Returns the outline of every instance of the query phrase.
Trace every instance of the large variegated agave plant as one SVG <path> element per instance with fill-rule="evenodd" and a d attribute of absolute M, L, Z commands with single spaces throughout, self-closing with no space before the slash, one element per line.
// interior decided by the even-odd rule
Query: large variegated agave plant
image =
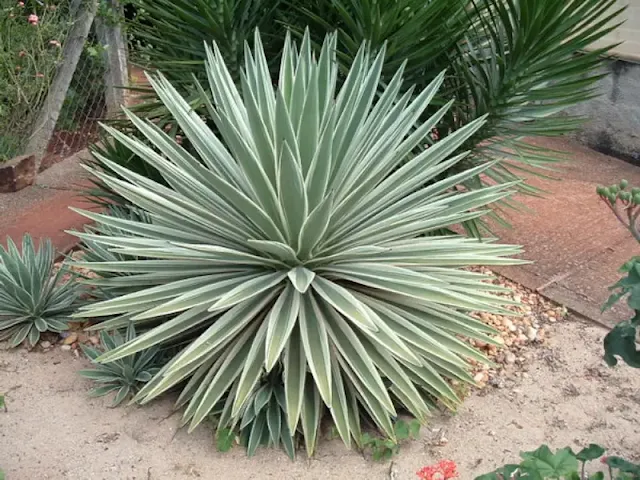
<path fill-rule="evenodd" d="M 198 154 L 194 156 L 156 127 L 128 113 L 130 119 L 155 148 L 106 127 L 115 138 L 161 172 L 168 188 L 99 157 L 112 174 L 94 173 L 114 191 L 148 213 L 150 224 L 84 211 L 84 215 L 102 225 L 116 227 L 130 235 L 78 234 L 81 238 L 110 247 L 111 251 L 145 259 L 83 264 L 97 272 L 128 273 L 117 278 L 119 288 L 128 285 L 133 292 L 82 308 L 79 317 L 110 317 L 99 328 L 119 328 L 133 322 L 148 329 L 145 334 L 99 357 L 108 363 L 163 343 L 181 345 L 182 349 L 135 397 L 143 403 L 186 381 L 177 404 L 186 406 L 184 418 L 193 428 L 214 411 L 219 417 L 219 428 L 243 428 L 249 448 L 286 437 L 286 442 L 301 431 L 309 454 L 313 453 L 322 414 L 328 409 L 345 444 L 360 440 L 360 420 L 368 419 L 393 438 L 392 418 L 403 408 L 423 421 L 435 399 L 454 406 L 458 400 L 447 379 L 470 381 L 467 360 L 485 358 L 460 339 L 465 336 L 491 342 L 490 329 L 467 314 L 471 311 L 503 312 L 507 300 L 492 293 L 497 289 L 481 275 L 460 268 L 475 264 L 507 264 L 520 249 L 453 235 L 437 235 L 444 227 L 483 215 L 482 207 L 507 195 L 504 185 L 465 192 L 454 187 L 482 171 L 486 165 L 437 182 L 438 175 L 463 158 L 448 156 L 483 124 L 480 118 L 415 156 L 411 154 L 447 110 L 447 104 L 425 123 L 415 125 L 442 83 L 442 74 L 422 92 L 399 95 L 402 68 L 378 98 L 377 91 L 384 51 L 372 59 L 363 45 L 339 91 L 336 86 L 335 35 L 328 36 L 316 61 L 306 35 L 299 49 L 286 38 L 278 85 L 274 91 L 258 33 L 253 52 L 247 50 L 241 93 L 237 90 L 215 44 L 208 51 L 207 69 L 213 102 L 208 107 L 221 137 L 210 130 L 161 74 L 149 80 Z"/>

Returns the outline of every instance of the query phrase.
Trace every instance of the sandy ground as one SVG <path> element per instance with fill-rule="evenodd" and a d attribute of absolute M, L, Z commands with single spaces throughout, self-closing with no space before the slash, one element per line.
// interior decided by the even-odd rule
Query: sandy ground
<path fill-rule="evenodd" d="M 489 387 L 472 395 L 456 415 L 439 415 L 422 431 L 420 440 L 404 444 L 392 464 L 374 463 L 367 455 L 345 449 L 338 440 L 322 440 L 316 456 L 309 460 L 303 454 L 293 463 L 280 451 L 262 449 L 251 459 L 238 446 L 226 454 L 215 451 L 211 430 L 203 426 L 190 435 L 183 431 L 176 431 L 177 415 L 172 416 L 170 399 L 145 407 L 107 408 L 108 399 L 89 399 L 86 394 L 90 384 L 75 373 L 88 362 L 58 348 L 46 353 L 21 350 L 0 351 L 0 391 L 6 392 L 8 413 L 0 413 L 0 464 L 10 480 L 71 479 L 77 480 L 238 479 L 388 479 L 390 475 L 399 480 L 418 478 L 414 474 L 420 467 L 447 458 L 457 461 L 463 480 L 470 479 L 508 461 L 516 460 L 520 450 L 533 449 L 543 442 L 555 447 L 570 446 L 576 449 L 593 441 L 608 446 L 612 452 L 640 461 L 640 418 L 637 414 L 640 403 L 640 372 L 625 366 L 609 369 L 601 360 L 601 341 L 606 330 L 574 319 L 555 325 L 549 344 L 532 349 L 535 357 L 524 376 L 499 388 Z"/>

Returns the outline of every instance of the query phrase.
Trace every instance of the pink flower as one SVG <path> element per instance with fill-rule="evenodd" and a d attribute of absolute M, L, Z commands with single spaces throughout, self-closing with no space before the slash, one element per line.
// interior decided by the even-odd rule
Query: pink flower
<path fill-rule="evenodd" d="M 51 40 L 50 39 L 49 44 L 54 46 L 59 47 L 61 46 L 61 43 L 59 41 L 55 40 Z"/>
<path fill-rule="evenodd" d="M 28 18 L 28 22 L 33 25 L 37 25 L 39 21 L 39 17 L 35 14 L 31 14 Z"/>
<path fill-rule="evenodd" d="M 602 458 L 601 456 L 600 462 L 604 464 L 606 464 L 608 460 L 608 457 L 607 456 L 603 456 Z"/>
<path fill-rule="evenodd" d="M 21 58 L 25 56 L 26 56 L 27 52 L 26 54 L 26 51 L 23 50 L 19 52 L 18 56 Z"/>
<path fill-rule="evenodd" d="M 449 480 L 458 477 L 457 466 L 452 460 L 442 460 L 435 465 L 424 467 L 416 473 L 420 480 Z"/>
<path fill-rule="evenodd" d="M 26 4 L 22 1 L 20 1 L 16 4 L 20 7 L 24 7 L 25 5 Z"/>
<path fill-rule="evenodd" d="M 44 78 L 44 74 L 38 72 L 35 76 L 37 77 L 35 78 Z"/>

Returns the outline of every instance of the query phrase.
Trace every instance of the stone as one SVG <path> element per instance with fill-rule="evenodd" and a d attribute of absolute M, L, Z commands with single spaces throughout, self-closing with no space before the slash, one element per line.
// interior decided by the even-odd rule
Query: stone
<path fill-rule="evenodd" d="M 61 350 L 66 351 L 71 351 L 72 348 L 71 345 L 65 345 L 67 344 L 60 346 Z"/>
<path fill-rule="evenodd" d="M 65 337 L 63 341 L 63 345 L 72 345 L 72 344 L 77 342 L 78 338 L 78 334 L 76 333 L 72 333 Z"/>
<path fill-rule="evenodd" d="M 47 349 L 51 347 L 51 342 L 47 341 L 42 341 L 41 343 L 40 341 L 40 345 L 43 349 Z"/>
<path fill-rule="evenodd" d="M 36 165 L 35 156 L 30 155 L 26 156 L 21 156 L 0 164 L 0 193 L 7 193 L 16 192 L 34 183 L 36 176 Z"/>
<path fill-rule="evenodd" d="M 511 352 L 507 352 L 505 356 L 505 363 L 510 364 L 514 364 L 516 361 L 516 356 L 515 354 Z"/>
<path fill-rule="evenodd" d="M 487 377 L 486 373 L 484 372 L 478 372 L 474 377 L 474 381 L 477 383 L 482 383 L 486 381 Z"/>
<path fill-rule="evenodd" d="M 88 336 L 88 341 L 93 345 L 95 346 L 99 345 L 100 341 L 98 337 L 96 336 L 90 336 L 89 338 Z"/>
<path fill-rule="evenodd" d="M 538 331 L 538 330 L 532 327 L 528 327 L 526 331 L 526 336 L 529 341 L 535 341 L 537 337 Z"/>

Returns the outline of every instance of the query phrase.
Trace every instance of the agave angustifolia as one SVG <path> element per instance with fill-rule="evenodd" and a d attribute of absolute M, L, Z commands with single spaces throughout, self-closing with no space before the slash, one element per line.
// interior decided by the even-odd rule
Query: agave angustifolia
<path fill-rule="evenodd" d="M 68 328 L 67 321 L 78 307 L 78 286 L 72 279 L 62 282 L 63 268 L 54 273 L 55 249 L 48 239 L 43 241 L 37 249 L 30 235 L 24 235 L 21 252 L 11 239 L 7 239 L 7 248 L 0 247 L 0 340 L 10 339 L 10 345 L 15 347 L 26 339 L 32 347 L 39 341 L 41 332 L 61 332 Z"/>
<path fill-rule="evenodd" d="M 104 244 L 116 252 L 145 258 L 140 260 L 88 263 L 81 265 L 99 272 L 129 273 L 119 278 L 119 287 L 127 283 L 138 291 L 82 308 L 79 317 L 116 316 L 103 322 L 102 328 L 118 328 L 132 321 L 156 326 L 135 339 L 99 357 L 107 363 L 161 344 L 181 344 L 183 348 L 136 396 L 144 404 L 180 382 L 187 381 L 178 402 L 186 406 L 184 418 L 194 428 L 215 408 L 222 409 L 221 426 L 238 426 L 249 408 L 255 408 L 256 391 L 275 375 L 282 387 L 279 404 L 289 433 L 303 432 L 308 453 L 313 453 L 322 412 L 329 411 L 345 444 L 360 438 L 360 418 L 369 418 L 384 432 L 393 438 L 392 418 L 399 406 L 424 420 L 433 398 L 454 406 L 457 399 L 446 378 L 472 381 L 467 371 L 467 358 L 484 359 L 458 337 L 467 336 L 491 342 L 488 328 L 465 313 L 474 310 L 502 312 L 506 303 L 480 275 L 459 268 L 474 264 L 506 264 L 520 249 L 458 236 L 424 235 L 483 214 L 482 207 L 508 194 L 504 185 L 465 192 L 451 189 L 488 166 L 478 167 L 441 181 L 435 178 L 465 155 L 448 156 L 484 122 L 478 119 L 416 156 L 410 155 L 448 109 L 447 104 L 425 123 L 415 124 L 441 85 L 442 74 L 421 92 L 399 95 L 402 67 L 380 96 L 376 97 L 384 50 L 373 59 L 363 45 L 340 90 L 336 91 L 335 35 L 328 36 L 316 61 L 306 35 L 299 49 L 286 38 L 278 85 L 275 91 L 257 32 L 254 51 L 247 50 L 241 93 L 235 87 L 215 43 L 208 51 L 207 69 L 213 102 L 207 106 L 222 138 L 216 136 L 161 74 L 149 80 L 199 156 L 195 158 L 154 125 L 127 114 L 155 149 L 106 126 L 112 135 L 164 175 L 168 188 L 98 157 L 118 177 L 96 170 L 101 181 L 149 214 L 150 224 L 84 211 L 88 218 L 130 233 L 129 237 L 78 233 L 81 238 Z M 267 435 L 264 424 L 255 428 L 257 437 Z"/>
<path fill-rule="evenodd" d="M 97 397 L 115 393 L 112 405 L 114 407 L 119 405 L 128 397 L 134 394 L 160 370 L 162 363 L 162 354 L 157 346 L 119 360 L 106 364 L 102 364 L 95 362 L 102 352 L 102 350 L 81 344 L 82 351 L 94 364 L 94 368 L 81 370 L 78 374 L 93 381 L 98 385 L 89 392 L 90 396 Z M 134 325 L 130 323 L 124 335 L 117 331 L 110 334 L 104 330 L 99 334 L 104 351 L 113 350 L 136 337 L 136 333 Z"/>

